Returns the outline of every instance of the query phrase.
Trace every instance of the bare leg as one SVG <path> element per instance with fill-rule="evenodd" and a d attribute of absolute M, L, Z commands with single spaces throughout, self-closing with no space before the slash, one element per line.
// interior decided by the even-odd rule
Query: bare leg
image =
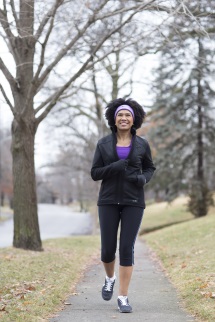
<path fill-rule="evenodd" d="M 110 278 L 112 278 L 114 276 L 115 268 L 115 260 L 109 263 L 107 263 L 103 262 L 104 267 L 106 272 L 106 275 Z"/>
<path fill-rule="evenodd" d="M 133 266 L 119 266 L 119 295 L 123 296 L 127 296 L 128 292 L 128 289 L 132 274 L 133 270 Z"/>

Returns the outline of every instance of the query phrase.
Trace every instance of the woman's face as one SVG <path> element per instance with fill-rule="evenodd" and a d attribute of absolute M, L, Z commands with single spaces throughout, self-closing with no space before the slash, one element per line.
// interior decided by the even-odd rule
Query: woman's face
<path fill-rule="evenodd" d="M 115 126 L 116 124 L 117 129 L 122 130 L 130 130 L 133 124 L 133 117 L 130 111 L 126 110 L 120 110 L 117 114 L 115 121 Z"/>

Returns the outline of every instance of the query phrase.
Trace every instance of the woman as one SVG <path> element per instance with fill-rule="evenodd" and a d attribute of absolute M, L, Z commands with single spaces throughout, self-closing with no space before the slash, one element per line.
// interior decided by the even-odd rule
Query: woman
<path fill-rule="evenodd" d="M 135 242 L 141 222 L 145 206 L 144 195 L 144 185 L 149 182 L 155 169 L 151 156 L 150 148 L 148 142 L 144 139 L 136 135 L 136 129 L 140 128 L 145 117 L 145 113 L 142 107 L 135 101 L 131 99 L 126 100 L 121 98 L 111 101 L 107 106 L 105 116 L 113 133 L 103 138 L 98 141 L 93 161 L 91 172 L 91 176 L 94 181 L 102 180 L 98 201 L 98 207 L 101 237 L 101 259 L 103 263 L 106 274 L 105 283 L 102 288 L 102 295 L 103 299 L 108 301 L 112 298 L 115 279 L 115 256 L 117 244 L 117 234 L 120 221 L 121 227 L 119 245 L 119 293 L 117 301 L 119 311 L 123 313 L 128 313 L 132 312 L 132 308 L 128 300 L 128 289 L 132 274 L 134 262 L 134 246 Z"/>

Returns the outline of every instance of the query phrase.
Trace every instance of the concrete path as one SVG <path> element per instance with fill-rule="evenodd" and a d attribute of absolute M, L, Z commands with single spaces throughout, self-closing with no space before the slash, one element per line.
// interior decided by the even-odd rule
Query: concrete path
<path fill-rule="evenodd" d="M 118 312 L 116 303 L 118 292 L 118 279 L 116 282 L 113 298 L 109 301 L 104 301 L 101 297 L 101 288 L 104 282 L 104 273 L 103 268 L 99 260 L 91 267 L 87 270 L 84 276 L 78 285 L 76 290 L 77 294 L 68 298 L 66 302 L 71 303 L 71 305 L 66 305 L 64 309 L 49 321 L 52 322 L 69 322 L 74 321 L 78 322 L 115 321 L 130 321 L 134 322 L 138 321 L 163 322 L 186 322 L 195 320 L 190 315 L 183 310 L 178 298 L 175 290 L 166 277 L 158 264 L 152 260 L 150 252 L 145 243 L 138 240 L 135 247 L 135 265 L 129 292 L 129 301 L 133 308 L 133 313 L 129 314 L 123 314 Z M 119 262 L 117 257 L 116 263 Z"/>

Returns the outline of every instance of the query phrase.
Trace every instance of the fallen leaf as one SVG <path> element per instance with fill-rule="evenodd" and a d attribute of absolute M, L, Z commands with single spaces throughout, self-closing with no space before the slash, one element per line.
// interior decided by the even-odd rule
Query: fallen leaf
<path fill-rule="evenodd" d="M 33 303 L 30 301 L 25 301 L 24 300 L 23 305 L 28 305 Z"/>
<path fill-rule="evenodd" d="M 30 291 L 35 291 L 36 289 L 36 287 L 32 285 L 30 285 L 24 288 L 27 290 Z"/>
<path fill-rule="evenodd" d="M 215 298 L 215 292 L 211 292 L 211 296 L 209 297 L 214 298 Z"/>
<path fill-rule="evenodd" d="M 1 305 L 0 307 L 0 311 L 6 311 L 6 305 Z"/>
<path fill-rule="evenodd" d="M 200 289 L 207 288 L 209 286 L 207 285 L 209 284 L 205 283 L 201 285 L 200 284 Z"/>
<path fill-rule="evenodd" d="M 214 298 L 212 297 L 213 293 L 211 292 L 200 292 L 202 296 L 203 295 L 205 298 Z M 215 295 L 215 294 L 214 294 L 214 295 Z"/>

